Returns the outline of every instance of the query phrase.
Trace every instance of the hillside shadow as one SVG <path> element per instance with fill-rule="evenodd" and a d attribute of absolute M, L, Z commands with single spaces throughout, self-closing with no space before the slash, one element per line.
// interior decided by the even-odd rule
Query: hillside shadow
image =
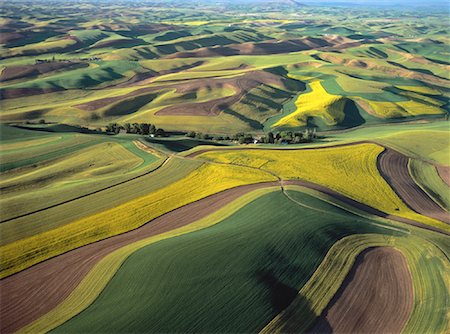
<path fill-rule="evenodd" d="M 162 145 L 166 150 L 173 152 L 180 152 L 188 150 L 197 146 L 203 145 L 218 146 L 228 146 L 225 144 L 219 143 L 212 141 L 197 139 L 191 139 L 183 138 L 174 140 L 172 139 L 167 140 L 163 139 L 155 138 L 145 138 L 146 141 L 152 144 Z"/>
<path fill-rule="evenodd" d="M 302 331 L 300 326 L 305 324 L 298 322 L 298 319 L 309 319 L 312 325 L 315 322 L 310 320 L 316 318 L 316 314 L 312 311 L 310 301 L 299 293 L 296 287 L 290 285 L 287 280 L 282 278 L 283 274 L 289 273 L 290 274 L 300 273 L 302 268 L 292 264 L 282 254 L 272 247 L 267 249 L 265 253 L 265 264 L 255 272 L 258 282 L 264 286 L 268 293 L 268 298 L 273 311 L 279 318 L 277 322 L 281 327 L 276 327 L 283 332 L 294 333 Z M 328 332 L 331 332 L 331 327 L 327 327 L 325 320 L 324 327 Z"/>
<path fill-rule="evenodd" d="M 297 295 L 297 290 L 294 288 L 289 286 L 278 279 L 273 271 L 269 269 L 260 270 L 256 273 L 259 282 L 266 286 L 269 291 L 270 298 L 270 302 L 273 309 L 278 313 L 285 309 L 295 298 Z"/>
<path fill-rule="evenodd" d="M 365 120 L 361 115 L 358 108 L 353 100 L 347 99 L 347 100 L 344 107 L 344 111 L 345 115 L 344 119 L 340 125 L 341 126 L 345 128 L 349 128 L 359 126 L 365 123 Z"/>

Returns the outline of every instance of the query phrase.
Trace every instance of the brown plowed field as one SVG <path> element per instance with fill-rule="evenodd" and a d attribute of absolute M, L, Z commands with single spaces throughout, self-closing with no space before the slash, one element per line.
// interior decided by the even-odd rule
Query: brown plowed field
<path fill-rule="evenodd" d="M 397 250 L 387 247 L 377 247 L 365 251 L 357 257 L 355 264 L 338 292 L 324 311 L 316 324 L 309 333 L 400 333 L 409 317 L 413 307 L 413 289 L 411 276 L 404 256 Z"/>
<path fill-rule="evenodd" d="M 387 148 L 382 152 L 378 159 L 378 168 L 383 177 L 384 177 L 401 199 L 413 210 L 421 214 L 437 219 L 446 223 L 450 224 L 450 215 L 432 200 L 414 181 L 409 173 L 408 166 L 408 158 L 394 150 Z"/>
<path fill-rule="evenodd" d="M 0 89 L 0 100 L 3 99 L 12 99 L 27 96 L 46 94 L 50 93 L 65 90 L 61 88 L 47 88 L 43 89 L 39 88 L 9 88 L 7 89 Z"/>
<path fill-rule="evenodd" d="M 450 187 L 450 167 L 441 165 L 438 165 L 436 168 L 441 179 Z"/>
<path fill-rule="evenodd" d="M 278 185 L 277 181 L 243 186 L 227 190 L 210 196 L 170 212 L 135 230 L 79 248 L 38 264 L 23 271 L 8 277 L 0 281 L 1 298 L 0 303 L 0 333 L 12 333 L 48 312 L 64 300 L 80 282 L 96 263 L 113 251 L 133 242 L 155 235 L 160 234 L 191 223 L 206 216 L 224 206 L 239 197 L 255 189 Z"/>

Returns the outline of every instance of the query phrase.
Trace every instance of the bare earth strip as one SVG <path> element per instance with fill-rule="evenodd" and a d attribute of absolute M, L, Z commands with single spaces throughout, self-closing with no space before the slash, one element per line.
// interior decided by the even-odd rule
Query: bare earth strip
<path fill-rule="evenodd" d="M 97 262 L 113 251 L 133 242 L 189 224 L 209 215 L 239 197 L 255 189 L 278 185 L 277 181 L 243 186 L 227 190 L 213 195 L 170 212 L 133 231 L 94 243 L 74 250 L 36 265 L 0 281 L 0 289 L 2 298 L 0 300 L 0 333 L 12 333 L 42 316 L 55 307 L 65 299 L 81 281 Z"/>
<path fill-rule="evenodd" d="M 397 194 L 410 208 L 418 213 L 437 219 L 450 225 L 450 215 L 432 200 L 414 181 L 409 173 L 408 166 L 408 158 L 392 149 L 386 148 L 384 152 L 382 152 L 377 161 L 379 171 L 391 186 Z"/>
<path fill-rule="evenodd" d="M 413 287 L 411 277 L 405 257 L 399 251 L 389 247 L 378 247 L 365 250 L 359 255 L 351 271 L 332 300 L 310 332 L 315 333 L 400 333 L 409 317 L 413 307 Z"/>
<path fill-rule="evenodd" d="M 441 165 L 437 165 L 436 168 L 441 179 L 450 187 L 450 167 Z"/>

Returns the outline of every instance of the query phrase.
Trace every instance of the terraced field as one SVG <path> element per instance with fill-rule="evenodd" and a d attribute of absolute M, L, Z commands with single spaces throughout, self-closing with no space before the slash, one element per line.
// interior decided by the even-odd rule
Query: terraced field
<path fill-rule="evenodd" d="M 296 1 L 257 2 L 245 1 L 206 2 L 60 2 L 15 2 L 2 4 L 0 36 L 0 333 L 448 333 L 450 289 L 450 159 L 448 30 L 445 10 L 431 2 L 426 8 L 412 6 L 303 4 Z"/>

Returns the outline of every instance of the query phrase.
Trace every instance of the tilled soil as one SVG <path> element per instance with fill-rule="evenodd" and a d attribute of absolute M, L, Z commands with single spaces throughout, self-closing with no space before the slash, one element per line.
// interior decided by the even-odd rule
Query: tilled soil
<path fill-rule="evenodd" d="M 352 269 L 333 299 L 310 331 L 310 333 L 400 333 L 407 321 L 412 310 L 414 297 L 412 281 L 406 260 L 402 253 L 390 247 L 377 247 L 366 250 L 358 256 Z"/>
<path fill-rule="evenodd" d="M 436 167 L 437 170 L 439 175 L 444 182 L 450 187 L 450 167 L 440 165 Z"/>
<path fill-rule="evenodd" d="M 450 225 L 450 214 L 443 209 L 438 205 L 415 183 L 410 174 L 408 168 L 408 157 L 405 156 L 392 149 L 386 148 L 384 152 L 378 157 L 378 168 L 381 174 L 387 181 L 402 200 L 413 210 L 419 213 L 444 222 Z"/>

